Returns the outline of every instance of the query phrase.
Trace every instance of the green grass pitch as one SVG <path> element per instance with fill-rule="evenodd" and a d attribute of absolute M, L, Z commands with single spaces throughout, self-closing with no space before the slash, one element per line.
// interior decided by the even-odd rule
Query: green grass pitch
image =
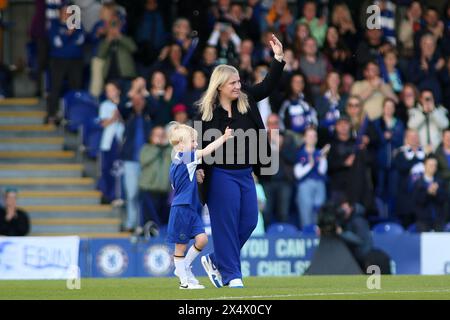
<path fill-rule="evenodd" d="M 68 290 L 65 281 L 0 281 L 0 299 L 37 299 L 41 300 L 54 299 L 147 299 L 155 300 L 160 299 L 168 300 L 179 299 L 230 299 L 261 300 L 280 299 L 284 300 L 293 299 L 433 299 L 450 299 L 450 276 L 381 276 L 381 290 L 367 288 L 368 276 L 305 276 L 301 277 L 256 277 L 244 278 L 245 289 L 214 288 L 206 277 L 198 278 L 207 288 L 202 290 L 179 290 L 177 278 L 140 278 L 118 279 L 81 279 L 81 290 Z"/>

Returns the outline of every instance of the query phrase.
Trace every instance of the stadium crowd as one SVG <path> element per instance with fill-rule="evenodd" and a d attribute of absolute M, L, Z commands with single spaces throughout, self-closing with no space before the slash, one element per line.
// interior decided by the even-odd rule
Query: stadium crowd
<path fill-rule="evenodd" d="M 167 225 L 171 190 L 168 178 L 171 153 L 166 137 L 165 127 L 171 120 L 191 124 L 197 112 L 195 104 L 205 90 L 214 67 L 221 63 L 237 66 L 243 83 L 258 83 L 266 76 L 272 59 L 269 38 L 274 33 L 284 44 L 286 66 L 278 89 L 268 98 L 259 102 L 258 106 L 270 138 L 272 147 L 280 151 L 280 170 L 273 176 L 258 178 L 263 190 L 260 206 L 265 228 L 273 222 L 289 222 L 301 227 L 316 224 L 318 208 L 330 199 L 350 208 L 358 207 L 358 215 L 372 224 L 382 220 L 397 221 L 407 228 L 413 224 L 418 231 L 443 231 L 449 218 L 450 150 L 450 133 L 448 113 L 450 105 L 450 1 L 442 8 L 433 7 L 430 2 L 377 0 L 364 2 L 358 10 L 342 1 L 287 0 L 209 1 L 126 1 L 111 2 L 73 1 L 83 9 L 82 29 L 68 30 L 66 26 L 66 3 L 36 1 L 36 11 L 30 34 L 37 47 L 39 75 L 48 68 L 50 75 L 46 123 L 58 123 L 59 102 L 65 82 L 68 89 L 87 90 L 100 101 L 99 118 L 104 132 L 100 143 L 101 175 L 98 185 L 108 203 L 121 199 L 121 188 L 117 186 L 117 162 L 122 161 L 127 218 L 123 228 L 131 230 L 151 219 L 159 225 Z M 372 4 L 378 5 L 381 13 L 379 28 L 367 28 L 365 9 Z M 277 129 L 282 133 L 278 136 L 270 133 Z"/>

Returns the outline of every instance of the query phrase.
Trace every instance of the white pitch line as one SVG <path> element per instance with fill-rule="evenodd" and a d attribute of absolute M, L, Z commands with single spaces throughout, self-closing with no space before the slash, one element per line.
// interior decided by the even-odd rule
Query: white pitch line
<path fill-rule="evenodd" d="M 432 290 L 418 291 L 408 290 L 400 291 L 387 291 L 379 290 L 360 292 L 341 292 L 319 293 L 290 294 L 282 295 L 271 295 L 249 296 L 224 296 L 215 298 L 201 299 L 199 300 L 220 300 L 237 299 L 235 300 L 242 299 L 251 299 L 274 298 L 304 297 L 325 296 L 357 295 L 385 294 L 416 293 L 442 293 L 449 292 L 450 294 L 450 289 L 443 289 L 441 290 Z"/>

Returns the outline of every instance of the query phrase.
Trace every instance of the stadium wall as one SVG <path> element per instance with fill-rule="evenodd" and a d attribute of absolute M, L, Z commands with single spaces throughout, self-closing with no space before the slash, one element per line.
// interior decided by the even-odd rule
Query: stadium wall
<path fill-rule="evenodd" d="M 81 277 L 105 278 L 114 277 L 164 277 L 173 276 L 172 247 L 165 242 L 163 238 L 153 238 L 149 241 L 132 241 L 132 239 L 79 239 L 75 241 L 73 237 L 32 238 L 34 237 L 10 238 L 0 238 L 0 279 L 43 279 L 54 278 L 65 279 L 65 275 L 73 265 L 79 266 Z M 242 271 L 244 276 L 301 276 L 309 265 L 314 251 L 320 241 L 315 237 L 287 237 L 267 236 L 251 238 L 241 251 L 242 261 Z M 418 234 L 384 235 L 374 234 L 374 246 L 385 251 L 391 256 L 392 270 L 394 274 L 450 274 L 450 233 L 424 233 Z M 193 272 L 199 275 L 205 275 L 198 258 L 194 263 Z M 212 242 L 204 250 L 205 254 L 212 251 Z"/>

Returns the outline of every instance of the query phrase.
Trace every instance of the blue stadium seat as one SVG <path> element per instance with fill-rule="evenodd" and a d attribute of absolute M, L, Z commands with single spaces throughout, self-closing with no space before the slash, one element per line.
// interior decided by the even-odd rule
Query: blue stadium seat
<path fill-rule="evenodd" d="M 85 124 L 90 119 L 95 119 L 98 115 L 98 104 L 96 100 L 89 92 L 85 91 L 70 91 L 64 95 L 64 117 L 68 122 L 67 129 L 72 132 L 77 132 L 79 127 Z"/>
<path fill-rule="evenodd" d="M 316 224 L 308 224 L 310 225 L 305 225 L 301 230 L 301 231 L 303 235 L 309 235 L 313 236 L 317 235 L 318 227 Z"/>
<path fill-rule="evenodd" d="M 299 232 L 299 230 L 294 225 L 287 223 L 273 223 L 267 228 L 266 233 L 268 235 L 274 235 L 293 236 L 298 236 Z"/>
<path fill-rule="evenodd" d="M 445 226 L 444 231 L 446 232 L 450 232 L 450 223 L 449 223 Z"/>
<path fill-rule="evenodd" d="M 94 119 L 86 119 L 86 123 L 83 126 L 83 144 L 86 148 L 86 152 L 87 156 L 93 159 L 97 158 L 98 154 L 100 151 L 100 144 L 102 136 L 103 131 L 103 127 L 102 127 L 97 119 L 93 118 Z"/>
<path fill-rule="evenodd" d="M 384 223 L 380 223 L 374 226 L 372 230 L 374 233 L 381 234 L 400 234 L 404 233 L 404 229 L 400 224 L 391 222 L 386 222 Z"/>
<path fill-rule="evenodd" d="M 408 232 L 411 233 L 415 233 L 419 232 L 417 230 L 417 226 L 414 222 L 413 224 L 409 225 L 407 229 Z"/>

